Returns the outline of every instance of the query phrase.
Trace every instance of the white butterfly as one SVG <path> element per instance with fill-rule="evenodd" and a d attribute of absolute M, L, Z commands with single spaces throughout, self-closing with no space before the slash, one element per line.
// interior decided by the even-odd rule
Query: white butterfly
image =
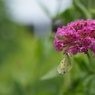
<path fill-rule="evenodd" d="M 68 52 L 60 63 L 57 69 L 59 74 L 63 76 L 65 73 L 70 71 L 72 67 L 71 59 L 70 58 L 70 54 Z"/>

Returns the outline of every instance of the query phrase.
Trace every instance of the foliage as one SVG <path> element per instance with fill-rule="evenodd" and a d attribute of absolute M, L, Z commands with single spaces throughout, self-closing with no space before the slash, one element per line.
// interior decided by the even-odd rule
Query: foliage
<path fill-rule="evenodd" d="M 56 52 L 53 45 L 53 38 L 54 32 L 53 30 L 50 37 L 48 37 L 40 39 L 34 36 L 30 31 L 30 30 L 25 27 L 18 25 L 15 23 L 9 20 L 7 16 L 5 15 L 6 13 L 2 2 L 0 1 L 0 52 L 0 95 L 95 95 L 95 67 L 95 59 L 91 51 L 89 51 L 89 55 L 82 54 L 78 54 L 72 57 L 73 66 L 72 70 L 68 73 L 67 73 L 62 77 L 56 72 L 56 68 L 60 62 L 63 58 L 63 54 L 61 53 Z M 57 17 L 53 19 L 56 20 L 61 19 L 62 21 L 62 25 L 66 25 L 68 22 L 77 20 L 78 19 L 83 19 L 92 18 L 94 19 L 95 17 L 91 10 L 91 7 L 88 8 L 85 4 L 77 0 L 73 2 L 73 7 L 68 9 L 64 12 L 61 14 L 57 15 Z M 85 0 L 85 2 L 89 2 L 89 0 Z"/>

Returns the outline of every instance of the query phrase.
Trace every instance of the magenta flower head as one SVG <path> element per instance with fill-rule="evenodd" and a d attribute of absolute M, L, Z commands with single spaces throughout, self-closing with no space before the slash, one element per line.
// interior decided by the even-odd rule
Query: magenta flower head
<path fill-rule="evenodd" d="M 88 53 L 88 49 L 90 49 L 95 55 L 95 20 L 87 19 L 89 20 L 79 20 L 75 22 L 70 22 L 72 23 L 67 24 L 67 26 L 63 26 L 62 28 L 58 28 L 54 38 L 54 45 L 56 50 L 58 51 L 62 51 L 65 53 L 63 54 L 70 53 L 74 55 L 78 53 L 79 52 L 83 52 L 87 54 Z"/>

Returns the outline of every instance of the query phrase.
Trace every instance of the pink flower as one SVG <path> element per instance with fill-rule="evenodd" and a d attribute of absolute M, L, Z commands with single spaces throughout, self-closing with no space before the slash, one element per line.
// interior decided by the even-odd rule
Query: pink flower
<path fill-rule="evenodd" d="M 59 51 L 64 51 L 64 53 L 68 53 L 77 54 L 78 52 L 82 52 L 87 53 L 89 48 L 91 51 L 92 49 L 92 51 L 95 55 L 95 20 L 87 19 L 89 20 L 77 20 L 79 21 L 69 23 L 67 26 L 63 26 L 62 28 L 58 28 L 58 29 L 55 35 L 54 40 L 54 45 L 56 50 Z"/>
<path fill-rule="evenodd" d="M 91 51 L 92 50 L 94 53 L 95 55 L 95 40 L 93 40 L 89 47 Z"/>

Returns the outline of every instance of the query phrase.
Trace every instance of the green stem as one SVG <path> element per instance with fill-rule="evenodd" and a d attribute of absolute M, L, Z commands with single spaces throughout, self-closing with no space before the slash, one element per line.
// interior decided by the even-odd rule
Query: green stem
<path fill-rule="evenodd" d="M 87 52 L 87 56 L 89 60 L 91 67 L 90 65 L 91 69 L 91 72 L 94 72 L 94 68 L 93 65 L 90 54 L 88 53 Z"/>
<path fill-rule="evenodd" d="M 61 89 L 60 87 L 59 95 L 63 95 L 64 83 L 64 78 L 62 81 Z"/>

